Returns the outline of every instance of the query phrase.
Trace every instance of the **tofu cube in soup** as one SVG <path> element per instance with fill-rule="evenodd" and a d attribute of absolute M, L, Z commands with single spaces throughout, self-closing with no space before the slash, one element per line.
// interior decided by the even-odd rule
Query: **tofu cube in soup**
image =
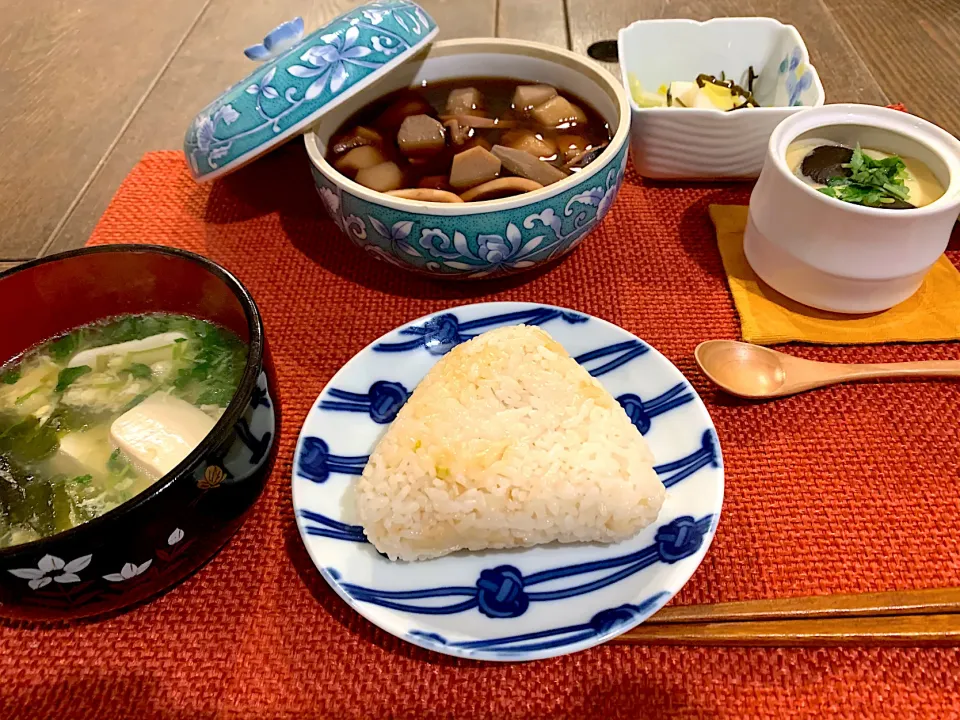
<path fill-rule="evenodd" d="M 531 114 L 536 121 L 547 128 L 565 128 L 586 123 L 586 117 L 582 110 L 561 96 L 557 95 L 532 109 Z"/>
<path fill-rule="evenodd" d="M 334 163 L 334 167 L 339 171 L 346 174 L 354 174 L 363 169 L 377 165 L 387 161 L 382 152 L 373 146 L 366 145 L 352 149 Z"/>
<path fill-rule="evenodd" d="M 516 110 L 526 112 L 546 102 L 552 98 L 557 96 L 557 91 L 554 87 L 547 85 L 521 85 L 516 88 L 513 98 L 513 105 Z"/>
<path fill-rule="evenodd" d="M 106 440 L 106 432 L 102 427 L 85 431 L 71 432 L 61 437 L 56 459 L 58 467 L 61 471 L 72 475 L 97 474 L 106 466 L 111 452 L 109 444 Z"/>
<path fill-rule="evenodd" d="M 355 178 L 358 183 L 373 190 L 381 192 L 387 192 L 401 188 L 403 184 L 403 173 L 395 162 L 385 162 L 378 165 L 360 170 Z"/>
<path fill-rule="evenodd" d="M 546 162 L 529 153 L 500 145 L 495 145 L 491 151 L 501 162 L 502 168 L 513 174 L 533 181 L 545 186 L 563 179 L 568 175 Z"/>
<path fill-rule="evenodd" d="M 501 162 L 498 158 L 488 151 L 481 147 L 476 147 L 454 155 L 452 163 L 449 182 L 452 187 L 459 190 L 473 187 L 494 179 L 499 175 Z"/>
<path fill-rule="evenodd" d="M 211 417 L 193 405 L 181 399 L 165 393 L 155 393 L 116 419 L 110 427 L 110 441 L 138 468 L 151 478 L 158 478 L 171 471 L 192 452 L 213 428 L 215 423 Z"/>
<path fill-rule="evenodd" d="M 483 100 L 480 91 L 473 87 L 453 89 L 448 96 L 446 107 L 446 115 L 458 115 L 462 114 L 469 115 L 478 113 L 478 111 L 482 112 Z"/>
<path fill-rule="evenodd" d="M 445 147 L 445 137 L 443 125 L 435 119 L 425 114 L 421 114 L 408 117 L 402 122 L 397 137 L 398 144 L 402 152 L 409 157 L 432 155 Z"/>

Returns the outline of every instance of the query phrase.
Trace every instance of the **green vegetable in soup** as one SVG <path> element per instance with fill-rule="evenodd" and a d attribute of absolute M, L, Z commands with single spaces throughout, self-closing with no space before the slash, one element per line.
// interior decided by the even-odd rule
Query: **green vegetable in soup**
<path fill-rule="evenodd" d="M 92 371 L 91 367 L 84 365 L 66 368 L 60 371 L 55 391 L 59 393 L 64 391 L 72 383 L 79 377 Z"/>
<path fill-rule="evenodd" d="M 58 362 L 65 361 L 74 354 L 79 343 L 79 338 L 75 333 L 71 333 L 55 340 L 49 343 L 49 354 L 53 360 Z"/>
<path fill-rule="evenodd" d="M 120 477 L 135 478 L 138 474 L 130 462 L 118 448 L 110 456 L 107 463 L 107 468 L 112 476 Z"/>
<path fill-rule="evenodd" d="M 127 369 L 132 376 L 138 378 L 151 378 L 153 373 L 149 365 L 135 362 L 130 365 Z"/>
<path fill-rule="evenodd" d="M 110 429 L 117 418 L 156 393 L 170 393 L 212 415 L 231 401 L 246 365 L 247 347 L 234 333 L 201 320 L 179 315 L 151 314 L 116 318 L 78 328 L 26 352 L 23 357 L 0 368 L 0 547 L 15 545 L 58 533 L 101 515 L 143 491 L 155 481 L 119 450 L 111 446 Z M 112 347 L 131 341 L 145 340 L 167 333 L 177 333 L 175 338 L 164 337 L 132 347 Z M 78 353 L 91 350 L 88 363 L 68 367 Z"/>
<path fill-rule="evenodd" d="M 42 424 L 35 416 L 29 416 L 3 429 L 0 433 L 0 454 L 12 462 L 25 466 L 41 461 L 55 452 L 58 446 L 58 437 L 55 429 L 46 424 Z"/>

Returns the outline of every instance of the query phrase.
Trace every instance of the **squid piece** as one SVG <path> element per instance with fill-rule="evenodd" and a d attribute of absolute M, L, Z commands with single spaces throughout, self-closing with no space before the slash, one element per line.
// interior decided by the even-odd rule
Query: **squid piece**
<path fill-rule="evenodd" d="M 496 179 L 475 187 L 461 194 L 461 198 L 464 202 L 479 201 L 501 198 L 533 191 L 544 188 L 541 184 L 528 179 L 517 177 L 507 177 Z"/>

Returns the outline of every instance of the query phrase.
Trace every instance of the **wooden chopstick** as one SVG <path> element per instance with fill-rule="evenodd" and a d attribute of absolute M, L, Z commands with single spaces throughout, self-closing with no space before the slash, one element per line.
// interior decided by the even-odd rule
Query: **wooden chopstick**
<path fill-rule="evenodd" d="M 664 608 L 647 620 L 644 624 L 660 624 L 783 620 L 825 618 L 960 613 L 960 588 L 944 588 L 857 594 L 842 594 L 684 606 L 672 606 Z"/>
<path fill-rule="evenodd" d="M 960 646 L 960 614 L 935 614 L 824 619 L 774 620 L 743 622 L 643 624 L 623 634 L 613 641 L 619 643 L 657 645 L 789 647 L 907 646 L 911 647 Z"/>
<path fill-rule="evenodd" d="M 670 644 L 674 645 L 792 647 L 819 646 L 960 646 L 960 587 L 861 594 L 847 594 L 672 607 L 664 608 L 638 627 L 621 635 L 615 642 L 637 644 Z"/>

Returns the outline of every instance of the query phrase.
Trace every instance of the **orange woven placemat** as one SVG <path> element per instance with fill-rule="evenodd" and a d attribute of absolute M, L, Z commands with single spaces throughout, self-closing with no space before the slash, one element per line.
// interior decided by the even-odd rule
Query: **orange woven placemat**
<path fill-rule="evenodd" d="M 631 173 L 604 226 L 571 257 L 543 273 L 487 284 L 444 284 L 410 275 L 367 258 L 324 219 L 300 145 L 296 143 L 211 186 L 194 185 L 178 152 L 148 154 L 126 179 L 91 239 L 92 244 L 153 241 L 203 253 L 234 271 L 258 299 L 278 369 L 284 426 L 277 469 L 249 521 L 218 557 L 191 578 L 156 601 L 110 619 L 51 627 L 0 625 L 0 716 L 21 718 L 404 717 L 767 717 L 821 715 L 855 717 L 960 717 L 960 649 L 732 649 L 605 646 L 575 655 L 531 664 L 483 664 L 447 658 L 417 649 L 379 631 L 346 607 L 315 572 L 296 533 L 289 492 L 293 448 L 300 424 L 327 379 L 363 345 L 405 320 L 452 305 L 483 299 L 532 300 L 560 304 L 606 318 L 650 341 L 682 369 L 702 394 L 717 425 L 727 466 L 725 507 L 713 548 L 676 602 L 693 603 L 836 592 L 960 585 L 960 503 L 958 495 L 960 384 L 924 382 L 837 387 L 769 404 L 748 405 L 714 392 L 694 366 L 692 350 L 703 338 L 736 338 L 738 327 L 706 208 L 709 203 L 746 203 L 748 187 L 644 185 Z M 957 345 L 941 345 L 795 349 L 806 357 L 859 361 L 956 357 Z"/>

